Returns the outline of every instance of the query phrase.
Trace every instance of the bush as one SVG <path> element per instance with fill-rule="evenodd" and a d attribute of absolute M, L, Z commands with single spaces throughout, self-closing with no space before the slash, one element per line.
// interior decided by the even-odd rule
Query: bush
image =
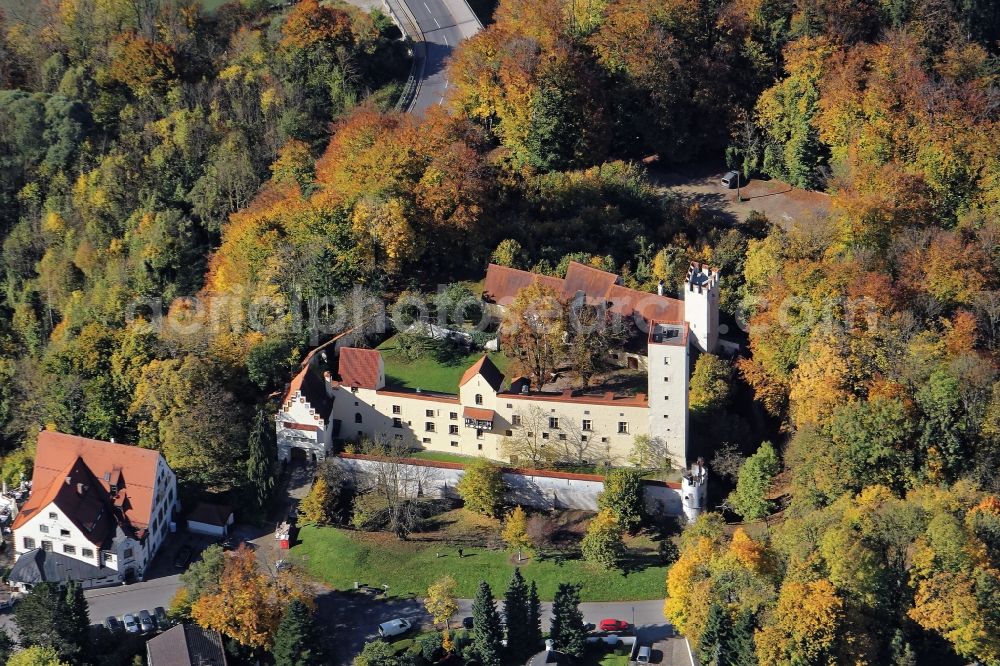
<path fill-rule="evenodd" d="M 646 518 L 644 489 L 641 476 L 638 471 L 629 469 L 615 469 L 604 479 L 604 490 L 598 497 L 598 506 L 602 509 L 607 509 L 611 511 L 622 528 L 630 533 L 634 533 Z"/>
<path fill-rule="evenodd" d="M 617 568 L 624 554 L 624 547 L 622 539 L 622 529 L 616 518 L 610 509 L 605 508 L 601 510 L 591 522 L 587 532 L 581 542 L 581 550 L 586 560 L 608 569 Z"/>
<path fill-rule="evenodd" d="M 441 655 L 443 648 L 443 640 L 440 633 L 436 633 L 427 634 L 418 638 L 416 643 L 419 645 L 423 658 L 428 662 L 435 662 Z"/>
<path fill-rule="evenodd" d="M 410 648 L 414 646 L 414 639 L 403 639 L 392 643 L 392 649 L 396 655 L 400 655 L 407 651 Z"/>
<path fill-rule="evenodd" d="M 749 457 L 739 470 L 736 489 L 729 495 L 728 501 L 731 507 L 746 520 L 755 520 L 766 517 L 771 509 L 771 504 L 766 495 L 776 474 L 780 471 L 780 462 L 771 442 L 764 442 L 755 454 Z"/>
<path fill-rule="evenodd" d="M 492 517 L 497 517 L 502 509 L 505 489 L 500 468 L 496 465 L 484 459 L 479 459 L 466 466 L 463 474 L 456 487 L 467 509 L 480 514 Z"/>

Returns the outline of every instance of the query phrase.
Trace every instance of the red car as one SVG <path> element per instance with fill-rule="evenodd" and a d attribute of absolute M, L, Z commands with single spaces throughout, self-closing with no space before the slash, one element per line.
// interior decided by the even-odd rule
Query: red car
<path fill-rule="evenodd" d="M 599 624 L 599 630 L 606 632 L 610 632 L 625 631 L 629 629 L 630 625 L 624 621 L 616 619 L 606 618 L 608 619 L 602 619 Z"/>

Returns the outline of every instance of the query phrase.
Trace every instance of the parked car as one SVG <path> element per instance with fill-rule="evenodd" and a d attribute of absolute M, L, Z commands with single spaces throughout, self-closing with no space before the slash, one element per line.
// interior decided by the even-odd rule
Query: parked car
<path fill-rule="evenodd" d="M 412 624 L 408 620 L 401 618 L 397 618 L 381 624 L 378 627 L 379 635 L 383 638 L 388 638 L 401 635 L 407 632 L 412 628 Z"/>
<path fill-rule="evenodd" d="M 140 627 L 134 615 L 130 613 L 127 613 L 120 618 L 125 629 L 129 633 L 140 633 Z"/>
<path fill-rule="evenodd" d="M 642 664 L 647 664 L 650 662 L 651 652 L 651 648 L 648 646 L 643 646 L 639 648 L 636 658 L 636 662 Z"/>
<path fill-rule="evenodd" d="M 103 624 L 106 629 L 111 632 L 119 631 L 122 627 L 121 623 L 116 616 L 108 616 L 105 620 Z"/>
<path fill-rule="evenodd" d="M 178 551 L 174 559 L 174 563 L 175 567 L 185 569 L 191 561 L 193 555 L 193 551 L 191 547 L 187 545 L 183 545 Z"/>
<path fill-rule="evenodd" d="M 721 185 L 729 190 L 740 186 L 740 175 L 736 170 L 725 172 L 721 180 Z"/>
<path fill-rule="evenodd" d="M 155 607 L 153 613 L 154 618 L 159 629 L 163 630 L 170 626 L 170 622 L 163 607 Z"/>
<path fill-rule="evenodd" d="M 143 633 L 155 630 L 155 624 L 151 615 L 148 610 L 143 609 L 138 612 L 138 620 Z"/>
<path fill-rule="evenodd" d="M 629 623 L 625 621 L 611 618 L 607 618 L 600 621 L 599 626 L 601 631 L 610 632 L 614 632 L 627 631 L 630 627 Z"/>

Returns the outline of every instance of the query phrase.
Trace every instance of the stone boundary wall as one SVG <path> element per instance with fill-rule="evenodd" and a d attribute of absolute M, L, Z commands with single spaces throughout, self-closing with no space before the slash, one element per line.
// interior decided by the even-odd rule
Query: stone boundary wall
<path fill-rule="evenodd" d="M 597 510 L 597 495 L 604 490 L 604 477 L 600 475 L 505 467 L 501 470 L 508 489 L 507 502 L 544 510 L 567 509 Z M 457 498 L 455 487 L 464 472 L 464 464 L 403 457 L 399 463 L 388 463 L 385 459 L 370 455 L 342 453 L 333 458 L 347 470 L 352 481 L 356 484 L 383 464 L 403 466 L 396 478 L 403 479 L 409 493 Z M 678 483 L 644 480 L 646 507 L 652 515 L 669 516 L 682 516 L 681 487 Z"/>

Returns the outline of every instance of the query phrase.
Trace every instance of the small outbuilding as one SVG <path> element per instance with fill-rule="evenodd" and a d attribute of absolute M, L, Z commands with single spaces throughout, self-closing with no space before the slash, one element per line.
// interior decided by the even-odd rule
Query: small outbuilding
<path fill-rule="evenodd" d="M 228 535 L 229 527 L 234 523 L 234 516 L 232 508 L 227 505 L 204 502 L 199 502 L 187 517 L 188 532 L 219 537 Z"/>
<path fill-rule="evenodd" d="M 147 641 L 147 663 L 151 666 L 227 666 L 220 633 L 192 625 L 180 624 Z"/>

